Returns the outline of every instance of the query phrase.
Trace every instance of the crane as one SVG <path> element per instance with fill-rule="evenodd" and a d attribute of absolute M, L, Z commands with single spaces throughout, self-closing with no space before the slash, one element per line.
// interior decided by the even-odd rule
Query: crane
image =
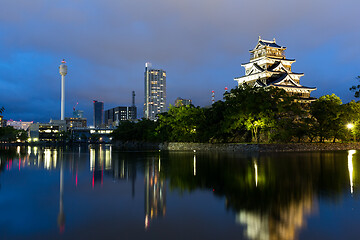
<path fill-rule="evenodd" d="M 77 110 L 76 109 L 77 104 L 78 106 L 78 101 L 74 107 L 73 106 L 73 111 Z"/>

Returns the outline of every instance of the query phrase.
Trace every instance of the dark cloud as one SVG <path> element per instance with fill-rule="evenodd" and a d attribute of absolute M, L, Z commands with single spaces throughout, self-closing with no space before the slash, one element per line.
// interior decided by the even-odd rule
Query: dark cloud
<path fill-rule="evenodd" d="M 351 93 L 347 90 L 358 74 L 356 62 L 359 62 L 360 50 L 358 44 L 360 24 L 356 17 L 360 5 L 359 1 L 291 0 L 245 0 L 191 0 L 173 1 L 155 0 L 151 1 L 139 0 L 69 0 L 57 1 L 35 0 L 14 0 L 3 2 L 0 11 L 0 104 L 8 106 L 7 116 L 28 116 L 36 120 L 59 116 L 60 78 L 57 67 L 61 58 L 67 58 L 69 66 L 69 73 L 67 77 L 67 114 L 71 114 L 72 106 L 77 102 L 87 113 L 87 117 L 92 117 L 91 100 L 96 99 L 105 101 L 105 106 L 126 105 L 130 103 L 132 90 L 136 90 L 138 107 L 142 107 L 143 97 L 143 77 L 144 63 L 150 60 L 155 67 L 167 69 L 168 75 L 168 102 L 172 104 L 177 96 L 193 98 L 195 104 L 208 105 L 211 90 L 215 90 L 219 100 L 225 86 L 231 87 L 235 85 L 233 78 L 243 74 L 240 64 L 249 60 L 248 50 L 255 46 L 258 35 L 268 39 L 275 37 L 279 43 L 288 47 L 287 55 L 298 60 L 293 67 L 300 72 L 305 72 L 304 84 L 318 87 L 318 93 L 330 93 L 336 90 L 338 95 L 347 101 L 351 99 Z"/>

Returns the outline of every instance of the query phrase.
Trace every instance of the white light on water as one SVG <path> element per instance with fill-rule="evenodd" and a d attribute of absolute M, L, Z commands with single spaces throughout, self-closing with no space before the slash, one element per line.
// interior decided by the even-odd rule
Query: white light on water
<path fill-rule="evenodd" d="M 351 194 L 353 194 L 353 190 L 354 186 L 353 185 L 353 180 L 354 176 L 353 173 L 353 164 L 352 159 L 353 161 L 353 156 L 356 152 L 356 150 L 349 150 L 348 153 L 348 168 L 349 174 L 350 186 L 350 190 Z"/>
<path fill-rule="evenodd" d="M 257 188 L 258 182 L 258 167 L 256 161 L 254 161 L 255 176 L 255 182 Z"/>
<path fill-rule="evenodd" d="M 196 176 L 196 155 L 194 155 L 193 166 L 193 175 Z"/>
<path fill-rule="evenodd" d="M 95 150 L 91 148 L 90 149 L 90 171 L 93 171 L 95 168 Z"/>

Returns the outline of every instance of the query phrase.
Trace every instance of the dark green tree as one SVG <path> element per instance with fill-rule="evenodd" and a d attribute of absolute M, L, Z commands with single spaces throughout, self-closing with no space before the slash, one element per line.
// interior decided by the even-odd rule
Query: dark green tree
<path fill-rule="evenodd" d="M 204 114 L 204 121 L 200 121 L 199 127 L 198 136 L 201 142 L 213 142 L 211 143 L 225 142 L 228 140 L 229 134 L 226 133 L 223 122 L 224 122 L 225 116 L 226 103 L 222 101 L 217 101 L 209 107 L 203 108 Z"/>
<path fill-rule="evenodd" d="M 349 90 L 354 92 L 354 96 L 355 98 L 359 98 L 360 96 L 360 84 L 352 86 Z M 356 78 L 359 82 L 360 80 L 360 76 L 357 76 Z"/>
<path fill-rule="evenodd" d="M 12 127 L 8 126 L 6 127 L 0 127 L 0 142 L 13 142 L 17 140 L 17 136 L 18 130 L 17 130 Z"/>
<path fill-rule="evenodd" d="M 224 124 L 225 124 L 224 130 L 231 134 L 243 133 L 246 130 L 251 132 L 252 141 L 256 142 L 260 142 L 260 133 L 268 142 L 271 138 L 271 131 L 279 127 L 278 122 L 293 115 L 292 105 L 294 105 L 293 98 L 287 94 L 284 90 L 277 88 L 269 87 L 271 88 L 255 88 L 247 86 L 243 86 L 232 90 L 225 96 L 226 108 Z"/>
<path fill-rule="evenodd" d="M 28 134 L 27 131 L 23 130 L 17 130 L 17 140 L 18 138 L 21 142 L 25 142 L 28 138 Z"/>
<path fill-rule="evenodd" d="M 160 114 L 158 119 L 159 125 L 157 129 L 159 132 L 159 134 L 166 133 L 168 141 L 185 142 L 195 142 L 200 140 L 199 137 L 202 134 L 199 134 L 199 127 L 205 120 L 204 110 L 199 107 L 195 107 L 192 105 L 187 105 L 178 107 L 170 106 L 169 111 L 165 114 Z"/>
<path fill-rule="evenodd" d="M 348 129 L 347 130 L 349 134 L 345 134 L 345 135 L 348 139 L 346 140 L 352 139 L 355 135 L 355 139 L 359 139 L 360 133 L 360 102 L 355 102 L 354 100 L 342 106 L 343 118 L 343 123 L 344 127 L 346 125 Z M 349 126 L 351 126 L 350 130 Z"/>
<path fill-rule="evenodd" d="M 143 141 L 150 142 L 154 141 L 154 142 L 158 141 L 159 137 L 156 129 L 158 125 L 158 123 L 147 119 L 143 119 L 137 122 L 137 123 L 129 121 L 125 121 L 121 122 L 119 126 L 117 128 L 112 134 L 113 140 L 116 141 Z"/>
<path fill-rule="evenodd" d="M 344 131 L 343 116 L 344 116 L 341 105 L 342 103 L 341 99 L 334 94 L 329 95 L 325 95 L 321 97 L 312 103 L 310 107 L 310 111 L 315 121 L 314 125 L 314 129 L 319 138 L 320 143 L 325 141 L 323 140 L 332 138 L 334 143 L 340 136 L 342 131 Z"/>

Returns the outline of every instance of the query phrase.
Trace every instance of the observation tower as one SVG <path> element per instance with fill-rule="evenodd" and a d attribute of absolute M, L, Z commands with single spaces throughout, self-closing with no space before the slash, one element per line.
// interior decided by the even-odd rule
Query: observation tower
<path fill-rule="evenodd" d="M 60 66 L 59 67 L 59 72 L 61 75 L 61 120 L 65 120 L 65 77 L 67 74 L 67 66 L 65 60 L 63 59 Z"/>

